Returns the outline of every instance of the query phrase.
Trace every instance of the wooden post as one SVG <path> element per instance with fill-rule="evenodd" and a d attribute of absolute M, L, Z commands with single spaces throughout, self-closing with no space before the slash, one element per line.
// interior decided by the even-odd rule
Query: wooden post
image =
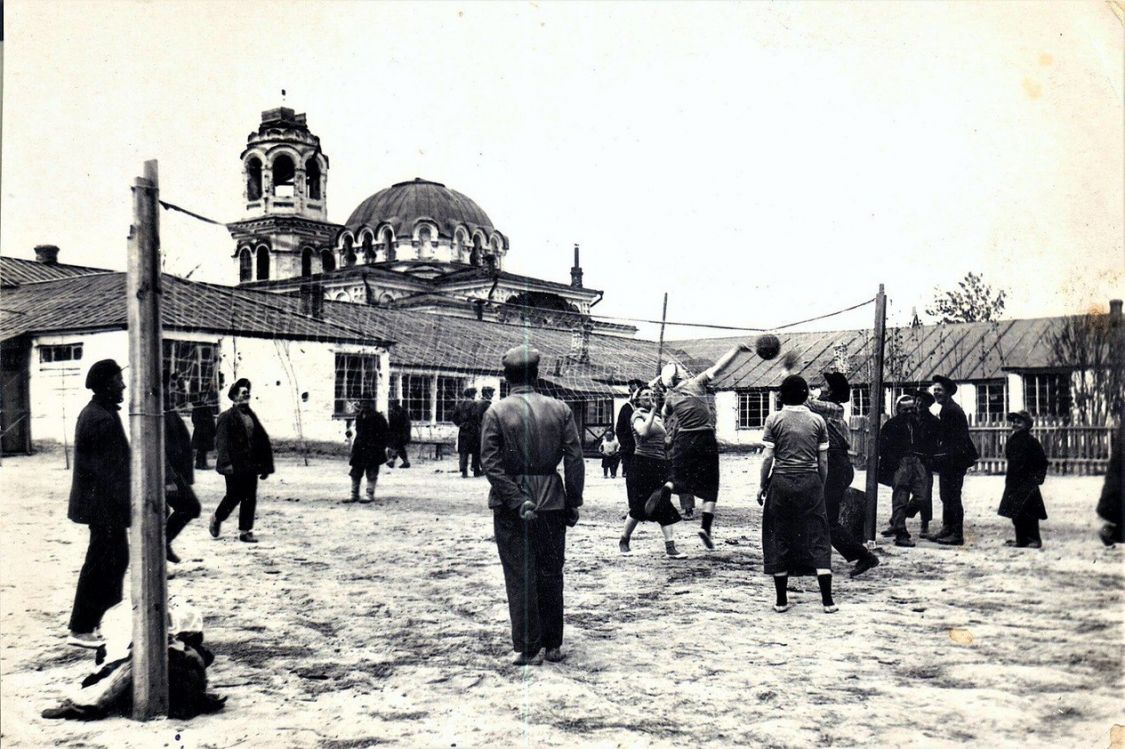
<path fill-rule="evenodd" d="M 876 298 L 876 304 L 874 330 L 874 349 L 871 370 L 872 374 L 869 385 L 870 389 L 870 408 L 868 420 L 867 438 L 866 491 L 867 501 L 865 523 L 865 537 L 869 546 L 873 546 L 876 532 L 879 456 L 878 449 L 878 438 L 881 425 L 881 416 L 883 409 L 883 372 L 885 343 L 886 301 L 883 284 L 880 284 Z"/>
<path fill-rule="evenodd" d="M 661 325 L 659 338 L 658 357 L 656 365 L 656 375 L 660 376 L 663 365 L 662 359 L 663 355 L 665 326 L 668 300 L 668 295 L 665 291 L 663 301 L 663 307 Z"/>
<path fill-rule="evenodd" d="M 129 340 L 129 372 L 132 512 L 130 558 L 133 623 L 133 719 L 144 720 L 168 714 L 167 613 L 163 434 L 161 373 L 162 363 L 160 307 L 161 287 L 161 265 L 159 255 L 157 161 L 144 163 L 144 177 L 137 179 L 132 189 L 134 220 L 130 233 L 127 280 L 127 321 Z"/>

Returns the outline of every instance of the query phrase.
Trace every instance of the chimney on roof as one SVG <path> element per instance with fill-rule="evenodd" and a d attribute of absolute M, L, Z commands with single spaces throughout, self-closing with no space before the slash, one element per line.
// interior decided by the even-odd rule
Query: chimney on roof
<path fill-rule="evenodd" d="M 1110 309 L 1110 317 L 1111 323 L 1118 325 L 1121 323 L 1122 317 L 1122 309 L 1123 301 L 1120 299 L 1111 299 L 1109 303 Z"/>
<path fill-rule="evenodd" d="M 48 265 L 56 265 L 58 262 L 59 247 L 54 245 L 37 245 L 34 249 L 36 261 Z"/>
<path fill-rule="evenodd" d="M 580 265 L 579 252 L 579 244 L 575 243 L 574 248 L 574 265 L 571 270 L 571 286 L 574 288 L 583 288 L 583 272 Z"/>
<path fill-rule="evenodd" d="M 301 313 L 317 319 L 323 319 L 324 301 L 324 290 L 321 284 L 313 283 L 310 283 L 300 286 Z"/>

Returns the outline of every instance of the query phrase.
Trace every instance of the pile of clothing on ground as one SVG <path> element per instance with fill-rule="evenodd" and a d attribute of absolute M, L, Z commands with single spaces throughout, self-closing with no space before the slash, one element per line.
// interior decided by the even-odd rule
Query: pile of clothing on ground
<path fill-rule="evenodd" d="M 84 720 L 97 720 L 109 716 L 130 714 L 132 707 L 132 613 L 129 602 L 123 602 L 108 611 L 103 620 L 106 644 L 96 650 L 94 670 L 82 680 L 80 688 L 58 706 L 42 711 L 42 717 Z M 203 646 L 203 619 L 199 612 L 189 605 L 170 602 L 168 634 L 169 718 L 186 719 L 221 710 L 227 699 L 207 692 L 206 668 L 215 660 L 213 654 Z"/>

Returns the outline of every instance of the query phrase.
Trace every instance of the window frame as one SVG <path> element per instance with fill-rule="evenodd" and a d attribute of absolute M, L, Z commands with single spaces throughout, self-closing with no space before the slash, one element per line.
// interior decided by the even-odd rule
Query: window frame
<path fill-rule="evenodd" d="M 171 404 L 171 408 L 177 411 L 188 411 L 209 386 L 213 395 L 212 401 L 207 404 L 216 413 L 218 412 L 219 368 L 221 356 L 218 342 L 173 338 L 163 338 L 161 344 L 161 370 L 176 374 L 180 382 L 175 394 L 175 403 Z"/>
<path fill-rule="evenodd" d="M 362 395 L 365 390 L 373 398 L 377 396 L 380 371 L 379 355 L 375 354 L 336 351 L 334 361 L 333 418 L 354 418 L 356 410 L 353 405 Z M 348 378 L 351 373 L 357 373 L 359 378 Z M 343 362 L 344 368 L 340 370 Z"/>
<path fill-rule="evenodd" d="M 765 388 L 753 388 L 737 391 L 736 412 L 736 429 L 741 430 L 758 430 L 763 428 L 766 420 L 771 412 L 772 399 L 770 391 Z"/>
<path fill-rule="evenodd" d="M 42 344 L 38 346 L 40 364 L 61 364 L 79 362 L 81 361 L 84 353 L 83 342 L 76 342 L 57 344 Z M 60 358 L 56 355 L 63 353 L 64 348 L 70 354 L 64 358 Z"/>

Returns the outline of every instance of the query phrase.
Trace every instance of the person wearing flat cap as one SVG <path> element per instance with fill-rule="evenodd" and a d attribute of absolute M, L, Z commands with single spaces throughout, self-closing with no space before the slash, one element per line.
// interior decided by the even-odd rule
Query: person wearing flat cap
<path fill-rule="evenodd" d="M 250 409 L 251 383 L 247 378 L 240 378 L 229 388 L 228 395 L 235 405 L 220 415 L 216 427 L 216 471 L 225 477 L 226 494 L 210 518 L 209 531 L 213 538 L 219 538 L 222 521 L 227 519 L 235 507 L 239 507 L 239 540 L 248 543 L 258 543 L 253 531 L 255 517 L 258 479 L 265 479 L 274 472 L 272 448 L 268 435 L 254 412 Z"/>
<path fill-rule="evenodd" d="M 88 372 L 84 387 L 94 392 L 91 399 L 78 416 L 75 432 L 75 458 L 68 512 L 69 520 L 89 526 L 89 543 L 79 577 L 70 620 L 68 644 L 95 649 L 105 643 L 99 630 L 104 613 L 122 600 L 123 582 L 129 559 L 127 530 L 131 519 L 130 492 L 130 449 L 119 414 L 125 388 L 121 368 L 112 358 L 96 362 Z"/>
<path fill-rule="evenodd" d="M 963 545 L 964 509 L 962 499 L 962 489 L 966 471 L 979 459 L 979 454 L 970 436 L 968 421 L 963 409 L 951 398 L 957 391 L 957 384 L 947 376 L 936 375 L 931 389 L 936 402 L 940 407 L 936 449 L 932 464 L 939 475 L 939 496 L 942 502 L 942 527 L 938 532 L 924 537 L 943 545 Z"/>
<path fill-rule="evenodd" d="M 572 412 L 565 403 L 536 391 L 540 354 L 535 349 L 523 344 L 507 351 L 501 361 L 511 392 L 484 413 L 481 434 L 481 459 L 490 487 L 488 503 L 493 512 L 494 532 L 505 580 L 516 665 L 538 665 L 540 651 L 546 648 L 546 658 L 553 662 L 563 659 L 563 568 L 567 527 L 576 525 L 583 500 L 584 464 L 581 442 Z M 562 462 L 563 476 L 556 470 Z"/>
<path fill-rule="evenodd" d="M 469 387 L 464 390 L 462 399 L 456 403 L 452 416 L 452 421 L 458 428 L 457 444 L 459 456 L 459 466 L 462 478 L 469 478 L 468 472 L 471 464 L 472 476 L 477 477 L 482 475 L 480 463 L 480 424 L 481 412 L 475 399 L 477 388 Z"/>
<path fill-rule="evenodd" d="M 1035 421 L 1026 410 L 1007 414 L 1013 432 L 1006 442 L 1005 455 L 1007 465 L 1005 477 L 1005 487 L 998 511 L 999 515 L 1013 520 L 1015 539 L 1006 541 L 1006 545 L 1023 548 L 1041 548 L 1042 544 L 1039 525 L 1040 520 L 1048 519 L 1039 486 L 1043 484 L 1049 464 L 1041 444 L 1030 432 Z"/>
<path fill-rule="evenodd" d="M 850 443 L 850 429 L 844 418 L 843 404 L 850 398 L 850 384 L 846 376 L 839 372 L 825 372 L 824 377 L 826 388 L 817 398 L 809 398 L 805 404 L 811 412 L 820 416 L 825 420 L 829 435 L 828 466 L 824 489 L 826 514 L 829 522 L 832 546 L 848 561 L 856 563 L 849 575 L 855 577 L 878 565 L 880 560 L 839 523 L 839 517 L 844 495 L 854 478 L 854 471 L 849 453 Z"/>

